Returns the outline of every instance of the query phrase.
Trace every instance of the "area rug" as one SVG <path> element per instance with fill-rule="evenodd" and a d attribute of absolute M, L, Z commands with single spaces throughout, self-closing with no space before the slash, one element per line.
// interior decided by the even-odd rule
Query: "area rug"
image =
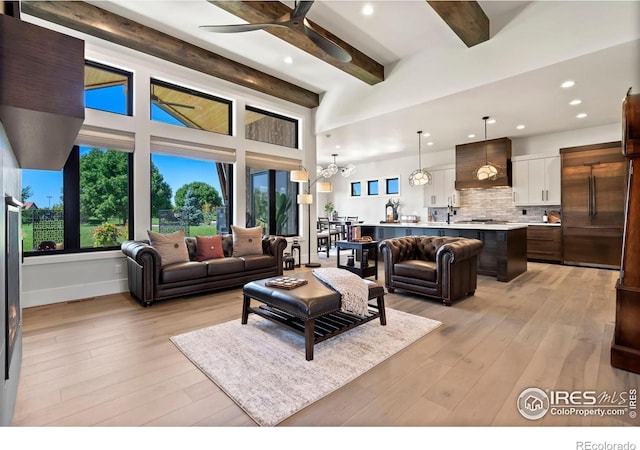
<path fill-rule="evenodd" d="M 379 320 L 374 320 L 318 344 L 314 347 L 314 359 L 306 362 L 303 336 L 254 314 L 250 314 L 248 324 L 242 326 L 239 319 L 172 337 L 171 341 L 201 370 L 247 413 L 260 426 L 273 426 L 354 379 L 441 325 L 441 322 L 387 308 L 387 326 L 381 326 Z"/>

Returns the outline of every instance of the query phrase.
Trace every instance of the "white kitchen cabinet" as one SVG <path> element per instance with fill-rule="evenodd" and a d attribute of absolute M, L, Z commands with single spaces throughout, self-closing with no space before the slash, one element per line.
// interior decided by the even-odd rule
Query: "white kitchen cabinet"
<path fill-rule="evenodd" d="M 537 205 L 560 205 L 561 200 L 560 193 L 561 180 L 560 175 L 560 156 L 539 156 L 529 155 L 512 159 L 513 190 L 514 202 L 516 206 Z"/>
<path fill-rule="evenodd" d="M 446 167 L 448 168 L 431 169 L 427 169 L 432 176 L 432 183 L 424 186 L 424 207 L 437 207 L 458 206 L 459 202 L 459 197 L 458 193 L 455 189 L 455 167 Z"/>

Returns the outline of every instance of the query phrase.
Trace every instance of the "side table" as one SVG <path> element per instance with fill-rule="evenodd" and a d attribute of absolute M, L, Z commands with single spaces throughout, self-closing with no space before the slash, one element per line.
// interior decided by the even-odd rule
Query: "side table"
<path fill-rule="evenodd" d="M 350 241 L 340 240 L 336 242 L 337 256 L 337 267 L 348 270 L 358 275 L 363 278 L 374 276 L 377 281 L 378 277 L 378 241 Z M 348 263 L 341 262 L 340 253 L 344 249 L 351 250 L 351 254 L 348 258 Z M 353 254 L 355 253 L 359 255 L 359 263 L 354 261 Z M 369 256 L 373 256 L 373 261 L 369 260 Z M 353 265 L 349 264 L 353 261 Z"/>

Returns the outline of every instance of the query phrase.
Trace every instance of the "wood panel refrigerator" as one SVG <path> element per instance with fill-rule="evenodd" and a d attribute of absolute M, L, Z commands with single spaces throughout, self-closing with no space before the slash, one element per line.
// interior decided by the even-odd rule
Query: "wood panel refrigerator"
<path fill-rule="evenodd" d="M 620 268 L 623 236 L 625 207 L 626 200 L 627 164 L 621 150 L 621 142 L 614 142 L 560 149 L 562 167 L 561 176 L 563 262 L 567 264 L 609 268 Z"/>

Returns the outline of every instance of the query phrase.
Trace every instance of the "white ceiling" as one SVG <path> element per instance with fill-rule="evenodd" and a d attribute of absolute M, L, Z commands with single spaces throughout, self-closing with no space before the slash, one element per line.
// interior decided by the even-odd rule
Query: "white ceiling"
<path fill-rule="evenodd" d="M 107 2 L 94 0 L 90 3 L 180 38 L 232 59 L 321 94 L 321 103 L 315 116 L 319 164 L 331 161 L 331 153 L 338 153 L 339 163 L 390 158 L 417 152 L 417 130 L 424 130 L 423 154 L 452 149 L 458 144 L 484 139 L 483 116 L 489 115 L 497 121 L 488 127 L 488 138 L 507 137 L 515 138 L 620 122 L 620 103 L 629 87 L 640 93 L 640 1 L 544 1 L 536 2 L 480 1 L 491 23 L 491 40 L 468 49 L 425 1 L 316 1 L 308 15 L 310 19 L 385 66 L 385 82 L 370 86 L 263 31 L 232 34 L 217 34 L 198 29 L 200 25 L 243 23 L 240 19 L 203 0 L 134 1 L 118 0 Z M 374 15 L 365 18 L 360 11 L 365 2 L 374 6 Z M 574 88 L 562 89 L 559 85 L 568 78 L 576 81 Z M 568 104 L 574 97 L 583 100 L 579 107 Z M 575 118 L 580 111 L 589 114 L 585 119 Z M 293 57 L 293 64 L 284 63 L 285 55 Z M 520 123 L 526 126 L 522 131 L 515 128 Z M 295 2 L 285 1 L 291 8 Z"/>

